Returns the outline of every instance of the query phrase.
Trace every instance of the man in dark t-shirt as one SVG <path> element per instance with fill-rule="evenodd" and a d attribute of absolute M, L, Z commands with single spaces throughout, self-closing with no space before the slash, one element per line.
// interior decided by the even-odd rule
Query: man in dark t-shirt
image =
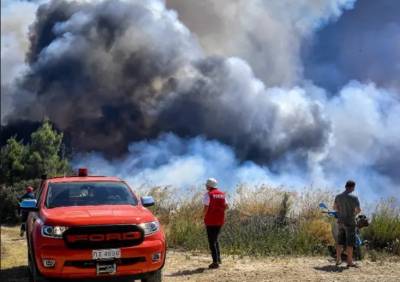
<path fill-rule="evenodd" d="M 21 222 L 20 232 L 20 236 L 23 237 L 26 227 L 25 221 L 26 222 L 28 216 L 28 212 L 25 211 L 20 209 L 19 205 L 18 208 L 18 213 L 20 214 L 22 223 Z M 35 195 L 33 191 L 34 191 L 33 187 L 29 186 L 26 188 L 26 192 L 22 196 L 18 197 L 19 202 L 21 202 L 26 199 L 35 199 Z"/>
<path fill-rule="evenodd" d="M 334 203 L 334 208 L 337 212 L 338 216 L 338 240 L 336 248 L 336 264 L 339 265 L 341 264 L 341 254 L 344 246 L 346 246 L 347 260 L 347 267 L 354 267 L 358 266 L 353 263 L 353 249 L 355 244 L 356 238 L 355 234 L 356 230 L 356 215 L 361 212 L 360 205 L 359 201 L 357 197 L 351 194 L 355 189 L 355 182 L 351 180 L 347 181 L 345 186 L 346 190 L 342 193 L 336 196 Z"/>

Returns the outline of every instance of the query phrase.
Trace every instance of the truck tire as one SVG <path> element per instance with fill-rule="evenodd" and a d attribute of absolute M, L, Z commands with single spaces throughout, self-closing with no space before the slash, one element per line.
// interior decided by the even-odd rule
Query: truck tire
<path fill-rule="evenodd" d="M 28 259 L 29 277 L 29 282 L 50 282 L 42 276 L 38 270 L 32 254 L 31 254 L 29 250 L 28 251 L 28 255 L 27 253 Z"/>
<path fill-rule="evenodd" d="M 144 282 L 161 282 L 162 280 L 162 270 L 160 270 L 162 269 L 158 270 L 152 273 L 147 275 L 148 276 L 140 281 Z"/>

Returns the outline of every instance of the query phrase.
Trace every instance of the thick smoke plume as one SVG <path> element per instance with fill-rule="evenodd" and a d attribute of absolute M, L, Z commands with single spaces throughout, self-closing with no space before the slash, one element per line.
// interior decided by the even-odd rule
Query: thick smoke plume
<path fill-rule="evenodd" d="M 6 101 L 8 112 L 1 124 L 11 124 L 22 120 L 39 121 L 47 117 L 70 137 L 73 147 L 81 153 L 75 157 L 74 164 L 86 164 L 99 173 L 119 175 L 135 183 L 154 185 L 197 185 L 212 175 L 221 179 L 224 186 L 231 187 L 240 182 L 258 184 L 263 182 L 301 187 L 310 185 L 329 187 L 341 185 L 348 178 L 353 178 L 364 188 L 363 195 L 371 196 L 377 190 L 386 195 L 394 195 L 400 184 L 398 172 L 400 147 L 400 96 L 395 88 L 384 89 L 371 82 L 348 81 L 334 95 L 304 79 L 301 49 L 304 42 L 313 38 L 315 31 L 330 21 L 338 19 L 345 8 L 350 10 L 355 1 L 297 1 L 292 6 L 282 1 L 167 1 L 168 10 L 162 0 L 140 1 L 113 1 L 45 1 L 43 5 L 32 4 L 37 17 L 29 31 L 30 49 L 18 48 L 18 59 L 8 65 L 23 67 L 2 86 L 2 102 Z M 16 35 L 16 28 L 9 27 L 4 33 Z M 205 17 L 202 26 L 195 10 Z M 26 53 L 26 61 L 21 60 L 20 53 Z"/>
<path fill-rule="evenodd" d="M 398 171 L 400 160 L 397 156 L 400 152 L 400 129 L 397 125 L 400 121 L 400 102 L 396 94 L 377 88 L 373 85 L 364 85 L 352 81 L 334 99 L 326 101 L 325 109 L 331 121 L 332 129 L 329 140 L 323 150 L 309 155 L 307 161 L 301 162 L 297 159 L 289 156 L 285 161 L 278 162 L 280 168 L 276 170 L 273 166 L 259 165 L 251 161 L 242 162 L 230 147 L 215 141 L 209 141 L 202 137 L 183 139 L 173 134 L 167 134 L 149 142 L 145 141 L 132 143 L 129 147 L 129 153 L 120 159 L 106 160 L 102 154 L 94 153 L 80 155 L 75 160 L 76 166 L 88 166 L 96 173 L 104 174 L 109 173 L 118 175 L 131 182 L 133 186 L 169 185 L 186 188 L 203 183 L 205 178 L 215 174 L 221 181 L 222 187 L 231 188 L 242 183 L 253 185 L 258 185 L 266 183 L 278 186 L 283 185 L 297 189 L 307 186 L 334 188 L 341 187 L 344 179 L 352 178 L 357 180 L 359 193 L 362 199 L 374 199 L 386 196 L 395 196 L 400 182 Z"/>
<path fill-rule="evenodd" d="M 36 22 L 31 31 L 31 47 L 28 57 L 30 70 L 22 81 L 20 91 L 27 93 L 16 97 L 16 107 L 20 117 L 39 119 L 48 116 L 61 129 L 74 134 L 73 145 L 82 150 L 98 150 L 113 154 L 124 153 L 129 142 L 155 137 L 162 132 L 171 132 L 184 137 L 192 137 L 203 134 L 209 138 L 219 140 L 234 147 L 242 159 L 252 159 L 262 162 L 268 162 L 284 157 L 288 152 L 302 158 L 307 157 L 307 152 L 320 149 L 326 140 L 330 125 L 323 117 L 319 103 L 307 99 L 303 90 L 294 88 L 288 91 L 280 89 L 265 89 L 263 83 L 255 78 L 249 66 L 242 59 L 204 56 L 189 30 L 178 21 L 174 12 L 168 10 L 158 1 L 145 2 L 141 1 L 126 2 L 108 1 L 98 4 L 55 1 L 39 8 Z M 18 97 L 33 96 L 33 102 L 27 104 Z"/>

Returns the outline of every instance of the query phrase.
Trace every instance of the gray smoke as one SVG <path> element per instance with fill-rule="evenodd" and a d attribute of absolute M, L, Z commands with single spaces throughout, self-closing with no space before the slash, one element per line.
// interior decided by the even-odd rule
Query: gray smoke
<path fill-rule="evenodd" d="M 191 137 L 203 134 L 209 138 L 219 140 L 235 148 L 241 159 L 251 159 L 261 162 L 269 162 L 283 157 L 289 153 L 305 159 L 308 152 L 321 148 L 326 140 L 330 125 L 324 118 L 319 104 L 306 98 L 305 93 L 297 90 L 265 89 L 263 83 L 256 79 L 247 63 L 237 58 L 207 57 L 201 54 L 201 50 L 189 30 L 178 21 L 174 12 L 166 10 L 162 3 L 157 1 L 144 2 L 140 1 L 123 2 L 119 1 L 107 1 L 99 3 L 72 3 L 61 1 L 54 1 L 39 8 L 36 22 L 31 31 L 31 47 L 28 56 L 30 71 L 21 82 L 20 91 L 28 94 L 15 95 L 18 118 L 39 119 L 47 116 L 61 129 L 74 134 L 73 145 L 82 150 L 100 150 L 112 155 L 124 152 L 130 142 L 158 136 L 162 132 L 170 131 L 180 136 Z M 18 97 L 35 96 L 32 103 L 26 103 Z M 299 103 L 292 104 L 295 98 Z"/>
<path fill-rule="evenodd" d="M 23 120 L 39 121 L 47 117 L 69 136 L 75 149 L 82 153 L 73 158 L 76 165 L 89 165 L 91 170 L 104 174 L 116 174 L 137 184 L 162 185 L 195 185 L 203 183 L 203 179 L 212 175 L 220 179 L 222 184 L 228 188 L 240 183 L 330 187 L 341 187 L 347 178 L 355 179 L 363 191 L 362 196 L 395 195 L 400 183 L 398 168 L 400 164 L 400 96 L 397 88 L 374 82 L 348 80 L 334 95 L 303 78 L 300 50 L 304 42 L 313 38 L 315 31 L 341 15 L 342 9 L 350 8 L 354 1 L 297 1 L 291 5 L 284 1 L 208 1 L 168 2 L 177 12 L 167 9 L 161 0 L 141 1 L 52 1 L 39 6 L 34 23 L 29 31 L 30 49 L 18 48 L 18 59 L 11 63 L 12 69 L 23 68 L 2 88 L 11 99 L 6 101 L 8 113 L 2 124 Z M 8 33 L 18 37 L 15 27 L 9 27 L 2 36 Z M 21 53 L 26 53 L 26 63 L 21 60 Z M 202 25 L 196 11 L 205 18 Z M 13 52 L 8 48 L 5 57 Z"/>

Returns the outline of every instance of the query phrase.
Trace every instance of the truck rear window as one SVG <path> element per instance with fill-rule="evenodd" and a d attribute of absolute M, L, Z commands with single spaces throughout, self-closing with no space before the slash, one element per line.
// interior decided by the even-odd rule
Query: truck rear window
<path fill-rule="evenodd" d="M 126 184 L 121 182 L 67 182 L 65 183 L 50 183 L 47 194 L 46 203 L 47 208 L 63 207 L 68 206 L 82 206 L 105 205 L 137 205 L 137 199 Z"/>

